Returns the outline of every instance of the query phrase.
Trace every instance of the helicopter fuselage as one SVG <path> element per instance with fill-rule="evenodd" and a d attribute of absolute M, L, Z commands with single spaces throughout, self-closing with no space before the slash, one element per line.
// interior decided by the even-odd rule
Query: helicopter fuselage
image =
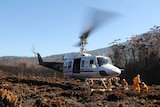
<path fill-rule="evenodd" d="M 103 56 L 94 56 L 87 53 L 81 53 L 78 55 L 73 55 L 71 54 L 64 56 L 63 73 L 69 76 L 69 77 L 86 78 L 95 78 L 110 77 L 117 76 L 121 74 L 121 70 L 112 64 L 111 59 L 107 57 Z"/>
<path fill-rule="evenodd" d="M 41 57 L 39 53 L 37 53 L 39 62 L 39 65 L 47 67 L 64 73 L 66 75 L 70 77 L 81 78 L 102 78 L 113 77 L 117 76 L 121 74 L 121 70 L 117 67 L 113 65 L 110 58 L 109 57 L 101 56 L 97 56 L 86 53 L 72 53 L 64 55 L 63 60 L 65 61 L 63 62 L 44 62 Z"/>

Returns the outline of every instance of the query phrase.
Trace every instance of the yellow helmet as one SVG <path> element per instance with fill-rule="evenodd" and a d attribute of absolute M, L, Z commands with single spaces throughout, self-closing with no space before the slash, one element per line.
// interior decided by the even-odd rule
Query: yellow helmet
<path fill-rule="evenodd" d="M 139 76 L 141 75 L 137 74 L 138 77 L 141 77 Z"/>

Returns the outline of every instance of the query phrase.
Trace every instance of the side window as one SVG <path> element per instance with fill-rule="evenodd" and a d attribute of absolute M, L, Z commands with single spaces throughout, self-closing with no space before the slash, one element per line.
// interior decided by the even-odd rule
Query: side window
<path fill-rule="evenodd" d="M 68 64 L 68 68 L 71 68 L 72 64 L 72 61 L 69 61 Z"/>
<path fill-rule="evenodd" d="M 82 60 L 82 62 L 81 65 L 82 63 L 81 67 L 84 67 L 85 60 Z"/>
<path fill-rule="evenodd" d="M 94 64 L 92 63 L 94 62 L 92 58 L 90 61 L 90 64 Z"/>
<path fill-rule="evenodd" d="M 67 68 L 67 62 L 64 63 L 64 68 Z"/>
<path fill-rule="evenodd" d="M 90 67 L 95 68 L 96 68 L 96 66 L 93 59 L 90 59 Z"/>

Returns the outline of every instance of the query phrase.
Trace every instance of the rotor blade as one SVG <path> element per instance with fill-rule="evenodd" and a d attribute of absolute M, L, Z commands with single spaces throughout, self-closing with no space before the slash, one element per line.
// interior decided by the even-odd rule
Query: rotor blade
<path fill-rule="evenodd" d="M 93 10 L 93 14 L 91 15 L 94 15 L 90 18 L 93 18 L 91 20 L 94 26 L 94 28 L 96 28 L 102 25 L 102 24 L 111 22 L 113 19 L 121 15 L 115 12 L 103 10 L 95 9 L 91 9 Z"/>
<path fill-rule="evenodd" d="M 85 25 L 87 26 L 85 27 L 89 29 L 85 30 L 86 34 L 89 34 L 85 37 L 88 37 L 91 32 L 96 29 L 102 25 L 106 23 L 111 23 L 109 22 L 113 21 L 113 19 L 117 18 L 121 15 L 115 12 L 103 10 L 92 8 L 90 8 L 90 10 L 88 14 L 90 14 L 86 23 L 84 24 L 88 23 L 88 25 Z"/>
<path fill-rule="evenodd" d="M 88 44 L 87 43 L 87 39 L 93 31 L 95 31 L 98 27 L 102 26 L 105 22 L 110 23 L 108 22 L 114 21 L 112 20 L 116 18 L 121 15 L 115 12 L 101 10 L 93 8 L 90 8 L 86 16 L 87 16 L 86 19 L 85 25 L 82 35 L 78 38 L 80 38 L 80 41 L 74 46 L 79 46 L 77 47 L 84 45 Z"/>
<path fill-rule="evenodd" d="M 83 33 L 80 37 L 81 40 L 87 39 L 90 33 L 93 29 L 93 27 L 89 29 Z"/>
<path fill-rule="evenodd" d="M 89 12 L 90 16 L 88 17 L 88 21 L 84 24 L 88 23 L 88 25 L 86 25 L 84 32 L 80 37 L 80 39 L 87 39 L 92 31 L 96 29 L 103 24 L 104 24 L 105 21 L 109 23 L 110 22 L 112 22 L 110 21 L 119 16 L 121 16 L 119 14 L 114 12 L 101 10 L 96 9 L 92 8 L 91 8 Z"/>
<path fill-rule="evenodd" d="M 81 46 L 81 42 L 79 42 L 74 45 L 72 46 L 76 47 L 80 47 Z"/>

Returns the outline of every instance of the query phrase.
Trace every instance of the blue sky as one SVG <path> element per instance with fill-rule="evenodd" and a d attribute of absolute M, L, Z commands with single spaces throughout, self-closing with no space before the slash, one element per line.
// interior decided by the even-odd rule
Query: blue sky
<path fill-rule="evenodd" d="M 110 23 L 107 23 L 91 34 L 91 35 L 88 39 L 87 50 L 92 50 L 101 48 L 108 47 L 110 43 L 117 39 L 121 39 L 121 42 L 126 41 L 126 38 L 130 38 L 132 35 L 144 33 L 148 31 L 152 27 L 155 25 L 160 25 L 160 5 L 160 0 L 1 0 L 0 3 L 0 56 L 35 56 L 32 51 L 34 46 L 36 51 L 40 52 L 43 57 L 55 54 L 67 53 L 72 52 L 79 52 L 79 48 L 73 46 L 79 41 L 79 37 L 83 31 L 85 22 L 86 22 L 85 18 L 87 14 L 87 10 L 91 7 L 103 10 L 112 11 L 121 14 L 121 17 L 114 20 Z"/>

